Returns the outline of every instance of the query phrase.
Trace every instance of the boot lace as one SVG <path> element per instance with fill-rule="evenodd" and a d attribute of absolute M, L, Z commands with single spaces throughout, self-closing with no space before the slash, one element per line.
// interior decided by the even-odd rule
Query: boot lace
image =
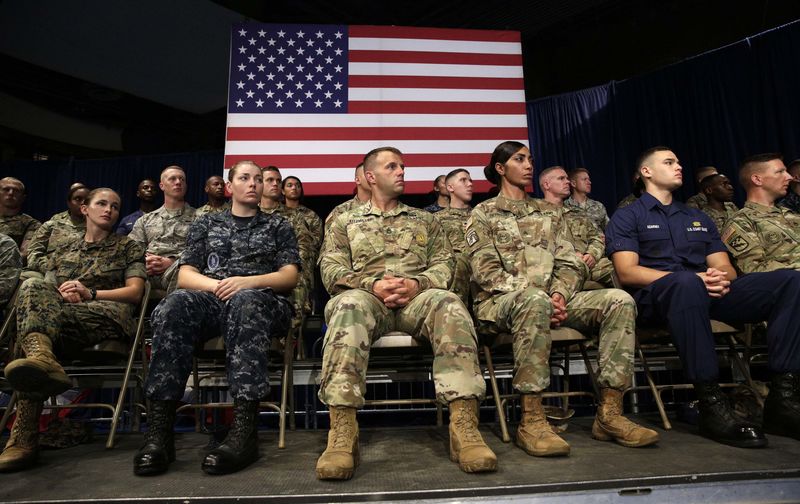
<path fill-rule="evenodd" d="M 475 416 L 473 415 L 465 409 L 461 409 L 458 413 L 455 420 L 457 429 L 463 434 L 463 442 L 475 443 L 481 441 L 481 439 L 477 429 L 477 424 Z"/>
<path fill-rule="evenodd" d="M 341 414 L 336 416 L 336 418 L 331 428 L 335 435 L 333 441 L 333 448 L 348 448 L 354 436 L 351 423 L 348 420 L 344 415 Z"/>

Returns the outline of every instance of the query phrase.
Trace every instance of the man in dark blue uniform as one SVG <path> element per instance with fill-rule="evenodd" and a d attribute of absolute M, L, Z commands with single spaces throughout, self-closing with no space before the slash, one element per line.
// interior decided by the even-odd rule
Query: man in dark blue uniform
<path fill-rule="evenodd" d="M 152 315 L 153 353 L 145 389 L 149 401 L 148 418 L 149 427 L 142 447 L 134 457 L 134 472 L 138 475 L 161 474 L 175 458 L 173 431 L 176 403 L 183 395 L 192 364 L 193 353 L 196 343 L 221 335 L 225 338 L 227 375 L 234 406 L 233 426 L 223 443 L 208 454 L 201 467 L 208 474 L 224 474 L 242 469 L 257 459 L 257 410 L 259 401 L 268 394 L 267 356 L 271 338 L 285 334 L 292 316 L 289 295 L 297 283 L 300 260 L 295 235 L 288 221 L 281 216 L 265 214 L 258 207 L 263 187 L 262 171 L 254 162 L 240 161 L 230 171 L 227 186 L 233 197 L 232 209 L 219 213 L 207 214 L 194 222 L 189 230 L 186 247 L 181 256 L 177 291 L 171 293 L 157 306 Z"/>
<path fill-rule="evenodd" d="M 645 191 L 637 201 L 615 212 L 606 231 L 606 248 L 622 283 L 633 295 L 638 307 L 638 321 L 643 324 L 667 324 L 689 380 L 694 384 L 699 401 L 701 434 L 719 442 L 741 447 L 760 447 L 768 444 L 761 427 L 739 420 L 718 385 L 718 365 L 710 319 L 736 324 L 768 320 L 769 369 L 773 374 L 771 391 L 766 401 L 764 415 L 764 431 L 800 439 L 800 394 L 798 382 L 800 371 L 800 271 L 785 270 L 737 276 L 715 226 L 707 215 L 672 199 L 672 191 L 682 185 L 682 169 L 675 154 L 667 147 L 656 147 L 645 151 L 636 163 Z"/>

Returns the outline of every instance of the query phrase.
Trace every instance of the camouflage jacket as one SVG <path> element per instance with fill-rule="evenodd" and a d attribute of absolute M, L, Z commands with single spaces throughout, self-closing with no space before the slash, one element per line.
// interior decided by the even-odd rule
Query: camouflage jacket
<path fill-rule="evenodd" d="M 315 256 L 318 254 L 323 240 L 323 224 L 321 218 L 312 210 L 302 205 L 301 205 L 295 209 L 302 217 L 310 233 L 313 249 Z"/>
<path fill-rule="evenodd" d="M 703 208 L 701 210 L 709 216 L 717 227 L 720 232 L 723 229 L 726 221 L 738 212 L 738 208 L 732 203 L 725 203 L 725 208 L 721 211 L 713 208 L 707 205 Z"/>
<path fill-rule="evenodd" d="M 800 214 L 800 195 L 794 192 L 790 186 L 790 189 L 786 196 L 781 199 L 778 203 L 778 206 L 788 209 L 796 213 Z"/>
<path fill-rule="evenodd" d="M 600 231 L 604 231 L 609 220 L 605 206 L 601 202 L 587 198 L 586 202 L 582 204 L 576 201 L 571 196 L 564 201 L 564 207 L 580 209 L 584 210 L 589 218 Z"/>
<path fill-rule="evenodd" d="M 591 255 L 597 263 L 605 254 L 605 240 L 604 233 L 594 223 L 589 216 L 581 207 L 573 206 L 565 206 L 559 207 L 544 200 L 537 200 L 543 209 L 550 209 L 559 217 L 558 226 L 563 227 L 564 236 L 574 247 L 577 253 Z"/>
<path fill-rule="evenodd" d="M 324 223 L 324 231 L 327 236 L 331 223 L 340 215 L 355 208 L 359 207 L 368 201 L 361 202 L 355 195 L 354 197 L 336 206 L 327 216 Z"/>
<path fill-rule="evenodd" d="M 144 246 L 147 253 L 165 257 L 178 258 L 185 247 L 189 227 L 194 219 L 195 209 L 186 203 L 182 209 L 170 210 L 163 206 L 151 212 L 145 214 L 137 220 L 128 236 Z"/>
<path fill-rule="evenodd" d="M 314 259 L 316 255 L 314 252 L 314 242 L 309 229 L 301 214 L 293 209 L 287 207 L 282 203 L 277 206 L 272 208 L 259 207 L 261 211 L 266 214 L 275 214 L 284 217 L 290 224 L 295 234 L 304 272 L 308 273 L 314 266 Z"/>
<path fill-rule="evenodd" d="M 76 221 L 71 218 L 68 211 L 64 211 L 55 215 L 39 227 L 28 244 L 27 269 L 44 274 L 47 266 L 47 256 L 57 248 L 62 241 L 76 241 L 83 237 L 86 227 L 85 220 Z"/>
<path fill-rule="evenodd" d="M 0 215 L 0 233 L 5 234 L 12 238 L 19 248 L 23 242 L 30 240 L 35 232 L 41 225 L 39 221 L 24 213 L 21 213 L 13 216 L 4 216 Z"/>
<path fill-rule="evenodd" d="M 800 215 L 779 207 L 769 207 L 746 201 L 745 206 L 729 219 L 722 233 L 722 239 L 736 261 L 737 267 L 745 273 L 770 271 L 780 269 L 800 269 Z"/>
<path fill-rule="evenodd" d="M 231 206 L 231 202 L 229 201 L 218 207 L 214 207 L 207 203 L 201 207 L 197 208 L 195 211 L 195 220 L 202 216 L 211 213 L 220 213 L 226 210 L 230 210 Z"/>
<path fill-rule="evenodd" d="M 621 200 L 619 201 L 617 205 L 617 209 L 623 208 L 631 204 L 637 200 L 638 198 L 635 194 L 631 193 L 626 196 Z"/>
<path fill-rule="evenodd" d="M 582 286 L 589 273 L 585 264 L 578 258 L 574 247 L 566 238 L 558 223 L 558 215 L 540 201 L 528 197 L 524 200 L 511 200 L 500 195 L 476 206 L 467 224 L 466 241 L 469 247 L 473 278 L 478 290 L 474 301 L 478 304 L 496 295 L 518 291 L 531 286 L 544 290 L 549 294 L 560 293 L 568 301 Z"/>
<path fill-rule="evenodd" d="M 685 203 L 687 207 L 698 209 L 707 213 L 706 211 L 709 207 L 707 198 L 705 194 L 699 193 L 688 198 Z M 738 207 L 732 202 L 725 202 L 724 205 L 726 210 L 732 213 L 738 211 Z"/>
<path fill-rule="evenodd" d="M 454 253 L 466 252 L 467 248 L 465 237 L 466 224 L 472 210 L 472 207 L 463 209 L 455 208 L 446 208 L 432 215 L 439 221 L 443 228 Z"/>
<path fill-rule="evenodd" d="M 442 227 L 432 215 L 422 210 L 400 203 L 392 210 L 383 212 L 368 203 L 338 216 L 331 224 L 330 232 L 325 238 L 321 254 L 320 263 L 323 284 L 332 296 L 348 289 L 363 289 L 371 292 L 373 283 L 388 274 L 417 280 L 421 291 L 431 288 L 447 289 L 451 283 L 454 265 L 453 255 Z"/>
<path fill-rule="evenodd" d="M 11 238 L 4 234 L 0 234 L 0 310 L 9 302 L 16 289 L 22 266 L 22 260 L 17 245 Z"/>

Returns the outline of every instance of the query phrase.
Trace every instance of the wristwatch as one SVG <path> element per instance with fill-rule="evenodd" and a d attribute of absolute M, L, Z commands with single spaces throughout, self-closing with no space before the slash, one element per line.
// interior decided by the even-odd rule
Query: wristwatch
<path fill-rule="evenodd" d="M 95 300 L 97 295 L 97 290 L 93 288 L 90 288 L 89 291 L 91 296 L 90 300 Z"/>

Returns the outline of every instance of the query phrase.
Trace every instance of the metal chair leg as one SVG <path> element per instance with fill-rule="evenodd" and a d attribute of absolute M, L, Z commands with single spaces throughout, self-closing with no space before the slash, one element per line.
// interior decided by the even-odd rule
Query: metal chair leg
<path fill-rule="evenodd" d="M 650 372 L 649 365 L 638 341 L 636 342 L 636 349 L 640 358 L 644 372 L 661 417 L 663 426 L 665 430 L 672 430 L 671 422 L 668 419 L 660 393 Z"/>
<path fill-rule="evenodd" d="M 507 443 L 511 440 L 505 415 L 503 402 L 501 398 L 492 359 L 490 350 L 488 346 L 484 344 L 483 349 L 484 357 L 485 357 L 491 385 L 493 397 L 495 404 L 501 431 L 502 440 Z"/>

